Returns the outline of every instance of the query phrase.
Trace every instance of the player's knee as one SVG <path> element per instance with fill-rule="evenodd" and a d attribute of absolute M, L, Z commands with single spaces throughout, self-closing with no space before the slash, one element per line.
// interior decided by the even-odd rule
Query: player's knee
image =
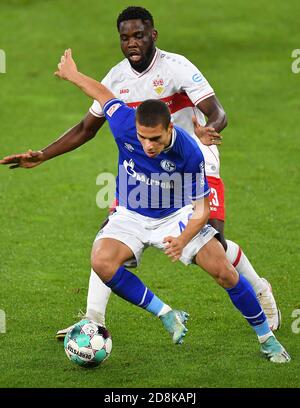
<path fill-rule="evenodd" d="M 114 261 L 105 254 L 100 254 L 94 253 L 92 256 L 91 261 L 92 267 L 93 269 L 104 283 L 105 282 L 109 281 L 113 277 L 115 273 L 118 268 L 118 264 L 117 266 Z"/>
<path fill-rule="evenodd" d="M 238 275 L 234 268 L 232 266 L 227 260 L 226 258 L 218 263 L 217 274 L 216 272 L 215 279 L 218 284 L 224 288 L 229 288 L 233 287 L 237 284 L 238 280 Z"/>

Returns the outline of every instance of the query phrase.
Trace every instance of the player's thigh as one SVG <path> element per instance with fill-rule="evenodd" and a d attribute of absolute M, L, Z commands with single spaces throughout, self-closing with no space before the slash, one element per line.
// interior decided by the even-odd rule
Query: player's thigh
<path fill-rule="evenodd" d="M 195 258 L 195 263 L 210 274 L 213 278 L 217 280 L 220 285 L 224 287 L 232 287 L 237 284 L 238 280 L 238 274 L 226 258 L 224 250 L 221 244 L 216 238 L 212 238 L 207 244 L 200 249 Z"/>
<path fill-rule="evenodd" d="M 108 222 L 98 233 L 95 240 L 94 246 L 96 249 L 92 252 L 97 255 L 97 257 L 103 264 L 104 257 L 108 258 L 113 258 L 112 266 L 120 263 L 120 261 L 124 259 L 123 251 L 119 250 L 112 254 L 108 247 L 107 250 L 103 251 L 97 248 L 102 248 L 102 245 L 95 244 L 106 239 L 111 239 L 123 244 L 131 250 L 129 258 L 126 258 L 127 252 L 125 252 L 126 263 L 125 266 L 129 266 L 134 267 L 139 263 L 143 252 L 147 243 L 147 235 L 149 234 L 140 218 L 135 214 L 122 207 L 117 207 L 117 210 L 109 218 Z M 119 248 L 123 248 L 122 244 Z"/>
<path fill-rule="evenodd" d="M 208 221 L 209 224 L 216 229 L 219 233 L 217 237 L 218 241 L 219 240 L 223 247 L 226 252 L 227 248 L 227 245 L 226 240 L 224 234 L 224 221 L 218 219 L 210 218 Z"/>

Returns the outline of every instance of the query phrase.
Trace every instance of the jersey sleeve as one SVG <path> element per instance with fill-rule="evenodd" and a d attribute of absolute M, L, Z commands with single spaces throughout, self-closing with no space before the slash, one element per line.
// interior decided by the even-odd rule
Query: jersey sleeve
<path fill-rule="evenodd" d="M 110 99 L 103 107 L 103 113 L 108 122 L 115 139 L 120 139 L 125 135 L 127 131 L 132 129 L 135 125 L 135 110 L 129 107 L 122 101 L 118 99 Z"/>
<path fill-rule="evenodd" d="M 100 118 L 105 116 L 100 104 L 97 100 L 94 100 L 94 101 L 89 110 L 90 113 L 95 116 Z M 107 87 L 109 89 L 111 89 L 111 71 L 109 71 L 107 75 L 102 79 L 101 83 Z"/>
<path fill-rule="evenodd" d="M 185 169 L 185 189 L 187 192 L 188 199 L 195 201 L 203 199 L 205 197 L 209 196 L 210 190 L 207 180 L 205 172 L 205 163 L 203 155 L 200 149 L 199 149 L 191 154 Z"/>
<path fill-rule="evenodd" d="M 178 66 L 173 71 L 173 77 L 176 84 L 179 90 L 186 92 L 189 98 L 195 106 L 203 100 L 213 95 L 214 95 L 214 90 L 204 76 L 198 69 L 197 67 L 184 57 L 180 56 L 181 58 L 178 62 Z"/>

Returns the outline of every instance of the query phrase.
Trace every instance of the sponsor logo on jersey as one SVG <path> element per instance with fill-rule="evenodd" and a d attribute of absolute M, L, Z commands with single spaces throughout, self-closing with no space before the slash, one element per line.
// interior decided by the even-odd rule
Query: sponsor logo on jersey
<path fill-rule="evenodd" d="M 129 143 L 125 143 L 124 145 L 126 149 L 130 151 L 130 152 L 134 151 L 134 147 L 130 144 Z"/>
<path fill-rule="evenodd" d="M 165 89 L 164 84 L 164 80 L 158 76 L 154 81 L 153 79 L 153 85 L 155 92 L 159 95 L 161 95 L 164 91 Z"/>
<path fill-rule="evenodd" d="M 152 175 L 156 178 L 153 178 L 149 177 L 142 173 L 139 173 L 134 170 L 135 163 L 131 158 L 128 163 L 127 159 L 123 161 L 123 165 L 127 174 L 134 178 L 139 182 L 144 183 L 148 186 L 158 186 L 163 189 L 170 189 L 174 188 L 174 180 L 171 179 L 167 180 L 162 179 L 159 174 L 153 173 Z M 169 177 L 173 177 L 173 174 L 172 176 Z M 132 183 L 129 184 L 132 185 Z"/>
<path fill-rule="evenodd" d="M 120 92 L 120 94 L 125 94 L 129 93 L 129 89 L 121 89 Z"/>
<path fill-rule="evenodd" d="M 116 103 L 114 104 L 108 109 L 107 114 L 109 117 L 113 117 L 112 116 L 115 112 L 121 105 L 120 103 Z"/>
<path fill-rule="evenodd" d="M 169 160 L 162 160 L 160 164 L 163 169 L 168 172 L 171 172 L 176 170 L 176 164 Z"/>
<path fill-rule="evenodd" d="M 136 172 L 134 170 L 135 163 L 134 162 L 131 158 L 129 162 L 126 161 L 128 160 L 124 160 L 123 164 L 126 171 L 129 175 L 134 176 L 136 175 Z"/>
<path fill-rule="evenodd" d="M 203 77 L 199 74 L 201 73 L 197 73 L 193 75 L 192 78 L 193 81 L 198 83 L 202 81 Z"/>

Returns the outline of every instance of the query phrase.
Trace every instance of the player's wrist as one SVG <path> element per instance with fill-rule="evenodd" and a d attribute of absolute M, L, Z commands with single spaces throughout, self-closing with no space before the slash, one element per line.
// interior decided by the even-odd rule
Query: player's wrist
<path fill-rule="evenodd" d="M 183 248 L 187 245 L 190 240 L 188 237 L 187 238 L 183 232 L 178 238 L 179 243 L 182 248 Z"/>
<path fill-rule="evenodd" d="M 72 71 L 68 74 L 68 78 L 67 79 L 71 82 L 76 85 L 79 85 L 82 79 L 83 75 L 79 71 L 75 70 L 73 71 Z"/>
<path fill-rule="evenodd" d="M 41 152 L 40 158 L 41 162 L 44 162 L 52 158 L 52 157 L 47 151 L 47 149 L 43 150 L 43 149 L 39 152 Z"/>

